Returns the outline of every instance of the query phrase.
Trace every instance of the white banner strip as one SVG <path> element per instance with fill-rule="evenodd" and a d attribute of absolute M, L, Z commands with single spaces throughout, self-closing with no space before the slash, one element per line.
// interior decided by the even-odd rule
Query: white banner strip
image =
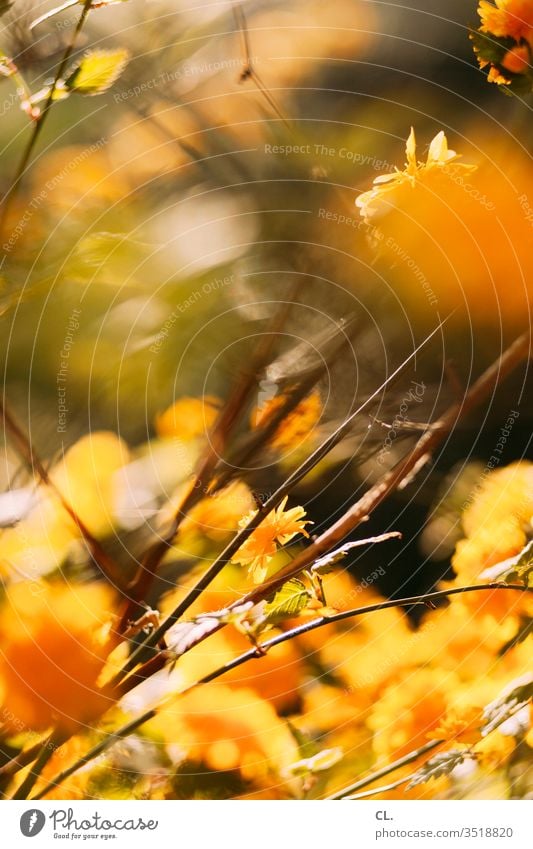
<path fill-rule="evenodd" d="M 22 847 L 41 849 L 60 846 L 69 841 L 82 845 L 136 848 L 195 846 L 199 849 L 229 845 L 234 849 L 284 849 L 292 847 L 319 849 L 338 843 L 339 849 L 367 849 L 371 847 L 404 847 L 426 849 L 444 847 L 531 849 L 533 842 L 531 826 L 533 800 L 510 801 L 420 801 L 288 802 L 158 801 L 95 801 L 66 802 L 4 802 L 1 808 L 2 824 L 1 845 L 7 849 Z"/>

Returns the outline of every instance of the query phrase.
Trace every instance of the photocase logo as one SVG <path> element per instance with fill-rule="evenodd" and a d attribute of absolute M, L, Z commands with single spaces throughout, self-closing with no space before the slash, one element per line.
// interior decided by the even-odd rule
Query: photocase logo
<path fill-rule="evenodd" d="M 32 809 L 23 813 L 20 820 L 20 829 L 23 835 L 27 837 L 33 837 L 39 834 L 42 830 L 45 824 L 46 820 L 45 814 L 41 811 L 36 809 Z"/>

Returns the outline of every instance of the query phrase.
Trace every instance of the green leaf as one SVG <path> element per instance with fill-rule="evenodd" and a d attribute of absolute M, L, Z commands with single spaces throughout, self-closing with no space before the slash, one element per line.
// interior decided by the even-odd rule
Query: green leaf
<path fill-rule="evenodd" d="M 440 753 L 429 759 L 413 776 L 405 788 L 410 789 L 418 785 L 425 783 L 429 780 L 450 774 L 459 765 L 464 762 L 467 752 L 460 750 L 451 750 L 446 752 Z"/>
<path fill-rule="evenodd" d="M 512 37 L 497 37 L 491 34 L 481 32 L 476 30 L 471 32 L 470 36 L 475 54 L 482 60 L 489 63 L 499 64 L 507 52 L 517 45 Z"/>
<path fill-rule="evenodd" d="M 483 736 L 486 736 L 504 722 L 510 718 L 518 711 L 527 706 L 533 698 L 533 673 L 524 679 L 512 689 L 508 690 L 501 695 L 494 701 L 485 707 L 483 714 L 485 720 L 485 724 L 482 729 Z"/>
<path fill-rule="evenodd" d="M 285 619 L 294 617 L 306 607 L 310 598 L 310 593 L 303 583 L 298 578 L 293 578 L 285 583 L 266 604 L 263 609 L 264 620 L 266 624 L 277 624 Z"/>
<path fill-rule="evenodd" d="M 125 48 L 116 50 L 96 50 L 86 53 L 79 64 L 63 82 L 68 91 L 92 96 L 100 94 L 108 90 L 122 73 L 129 59 L 129 53 Z"/>

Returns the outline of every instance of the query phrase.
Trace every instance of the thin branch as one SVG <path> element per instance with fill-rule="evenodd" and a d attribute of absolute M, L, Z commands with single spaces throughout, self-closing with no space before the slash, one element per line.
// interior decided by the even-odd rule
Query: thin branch
<path fill-rule="evenodd" d="M 168 629 L 180 619 L 203 591 L 218 575 L 254 531 L 271 511 L 276 508 L 295 485 L 301 480 L 336 446 L 349 431 L 357 418 L 409 365 L 442 327 L 442 323 L 431 333 L 373 393 L 327 438 L 317 448 L 259 508 L 246 526 L 239 531 L 195 585 L 167 618 L 146 639 L 131 655 L 121 671 L 113 680 L 112 684 L 118 684 L 126 674 L 134 668 L 137 663 L 141 663 L 145 660 L 150 649 L 156 646 Z M 317 558 L 313 556 L 309 562 Z"/>
<path fill-rule="evenodd" d="M 116 586 L 121 587 L 123 579 L 121 571 L 67 500 L 51 478 L 49 473 L 40 459 L 30 439 L 24 432 L 5 403 L 0 400 L 0 415 L 15 446 L 30 472 L 35 476 L 56 495 L 62 506 L 79 530 L 87 545 L 94 561 L 106 579 Z"/>
<path fill-rule="evenodd" d="M 358 800 L 367 798 L 386 792 L 393 790 L 401 786 L 407 782 L 412 778 L 412 774 L 383 786 L 377 787 L 367 791 L 349 796 L 343 797 L 343 800 Z"/>
<path fill-rule="evenodd" d="M 345 611 L 329 616 L 323 616 L 279 634 L 247 651 L 202 677 L 176 695 L 177 699 L 202 685 L 209 683 L 250 660 L 263 658 L 271 648 L 324 626 L 366 614 L 396 607 L 411 608 L 416 605 L 424 605 L 453 595 L 473 592 L 499 590 L 518 591 L 522 593 L 533 593 L 533 588 L 513 584 L 491 583 L 439 591 L 414 597 L 391 600 Z M 163 705 L 146 711 L 111 734 L 107 735 L 103 740 L 73 764 L 53 778 L 48 784 L 34 799 L 40 799 L 83 766 L 108 749 L 117 741 L 127 736 L 148 721 L 156 716 Z M 167 703 L 171 697 L 167 697 L 163 704 Z"/>
<path fill-rule="evenodd" d="M 63 743 L 65 739 L 64 735 L 59 732 L 54 732 L 44 743 L 37 758 L 30 771 L 20 786 L 15 792 L 12 797 L 13 800 L 20 800 L 27 799 L 32 790 L 39 778 L 44 768 L 52 756 Z"/>
<path fill-rule="evenodd" d="M 241 3 L 233 3 L 233 12 L 236 24 L 240 33 L 244 63 L 239 79 L 241 83 L 251 79 L 260 93 L 265 99 L 271 108 L 284 124 L 288 130 L 292 132 L 292 128 L 288 120 L 279 107 L 276 101 L 259 75 L 254 66 L 251 51 L 249 32 L 245 13 Z"/>
<path fill-rule="evenodd" d="M 0 215 L 0 232 L 2 231 L 9 211 L 30 161 L 33 152 L 53 102 L 57 86 L 62 77 L 76 44 L 79 35 L 83 27 L 94 0 L 84 0 L 80 16 L 71 36 L 58 67 L 47 98 L 40 115 L 35 120 L 32 132 L 19 164 L 14 180 L 4 198 L 3 203 L 3 209 Z"/>
<path fill-rule="evenodd" d="M 156 709 L 152 709 L 147 711 L 112 734 L 105 737 L 102 741 L 87 752 L 83 757 L 79 759 L 72 765 L 57 775 L 37 794 L 31 799 L 40 799 L 42 798 L 86 764 L 93 760 L 105 751 L 116 742 L 126 737 L 135 731 L 143 724 L 153 718 L 157 713 Z"/>
<path fill-rule="evenodd" d="M 20 752 L 0 767 L 0 779 L 7 778 L 15 775 L 18 771 L 36 760 L 43 747 L 43 741 L 41 741 Z M 44 742 L 50 742 L 51 738 L 49 735 Z"/>
<path fill-rule="evenodd" d="M 339 800 L 350 794 L 354 793 L 390 774 L 397 769 L 410 764 L 414 762 L 427 753 L 433 750 L 444 742 L 443 740 L 433 740 L 410 753 L 394 761 L 380 769 L 344 788 L 325 798 L 325 800 Z"/>

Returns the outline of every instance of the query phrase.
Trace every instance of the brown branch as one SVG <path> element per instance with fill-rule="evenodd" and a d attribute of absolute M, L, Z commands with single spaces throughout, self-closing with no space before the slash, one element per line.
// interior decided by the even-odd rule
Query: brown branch
<path fill-rule="evenodd" d="M 10 437 L 23 461 L 33 476 L 37 478 L 54 493 L 59 500 L 63 508 L 78 528 L 88 547 L 93 560 L 101 571 L 104 577 L 116 587 L 120 588 L 123 584 L 122 572 L 114 561 L 107 553 L 79 516 L 51 478 L 48 471 L 40 459 L 30 439 L 24 432 L 5 403 L 0 400 L 0 415 L 3 419 Z"/>

